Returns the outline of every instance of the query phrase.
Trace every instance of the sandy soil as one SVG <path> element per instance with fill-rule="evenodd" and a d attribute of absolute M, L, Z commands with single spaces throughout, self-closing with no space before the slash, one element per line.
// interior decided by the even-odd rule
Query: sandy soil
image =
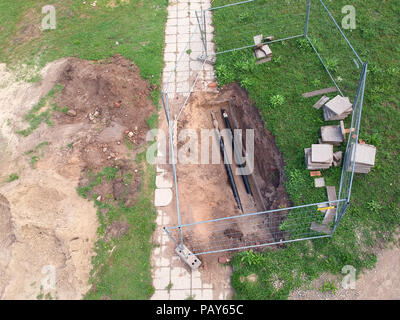
<path fill-rule="evenodd" d="M 355 289 L 344 289 L 340 284 L 343 278 L 330 275 L 324 275 L 319 279 L 313 282 L 309 290 L 300 289 L 291 293 L 290 299 L 297 300 L 386 300 L 400 300 L 400 247 L 392 247 L 380 251 L 377 255 L 378 260 L 375 268 L 371 270 L 367 270 L 362 273 L 356 281 L 355 285 Z M 332 281 L 333 279 L 337 284 L 338 289 L 333 295 L 331 292 L 323 293 L 318 290 L 325 281 Z"/>
<path fill-rule="evenodd" d="M 129 190 L 125 190 L 120 181 L 98 188 L 97 192 L 104 198 L 107 193 L 113 194 L 115 200 L 134 201 L 140 182 L 140 176 L 135 176 L 133 160 L 135 153 L 127 149 L 125 139 L 129 140 L 135 150 L 139 150 L 147 131 L 146 119 L 154 109 L 151 100 L 147 98 L 151 90 L 149 84 L 140 78 L 139 69 L 126 59 L 119 55 L 103 63 L 95 63 L 74 58 L 62 59 L 49 64 L 42 71 L 42 81 L 36 84 L 16 82 L 14 75 L 8 71 L 4 65 L 0 65 L 0 181 L 0 299 L 36 299 L 39 294 L 50 294 L 53 299 L 80 299 L 89 289 L 88 283 L 94 244 L 97 238 L 98 219 L 93 203 L 79 197 L 76 188 L 86 182 L 86 169 L 96 170 L 108 166 L 117 166 L 123 172 L 133 172 L 133 183 Z M 55 101 L 59 107 L 66 106 L 75 113 L 67 116 L 61 112 L 54 112 L 52 118 L 53 128 L 43 123 L 27 138 L 14 133 L 27 125 L 20 120 L 57 83 L 63 84 L 64 88 Z M 31 166 L 30 156 L 25 154 L 43 141 L 48 142 L 41 150 L 34 170 Z M 46 288 L 49 266 L 55 270 L 55 288 Z M 122 227 L 116 226 L 117 232 L 110 230 L 106 233 L 108 237 L 119 236 Z M 12 182 L 6 181 L 11 173 L 18 173 L 19 179 Z"/>

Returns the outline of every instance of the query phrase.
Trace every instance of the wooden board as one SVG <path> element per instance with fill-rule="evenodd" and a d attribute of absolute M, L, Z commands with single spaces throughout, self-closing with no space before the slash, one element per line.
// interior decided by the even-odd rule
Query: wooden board
<path fill-rule="evenodd" d="M 335 92 L 337 91 L 337 88 L 335 87 L 331 87 L 323 89 L 322 89 L 310 92 L 308 92 L 301 95 L 305 98 L 307 98 L 311 97 L 328 93 Z"/>

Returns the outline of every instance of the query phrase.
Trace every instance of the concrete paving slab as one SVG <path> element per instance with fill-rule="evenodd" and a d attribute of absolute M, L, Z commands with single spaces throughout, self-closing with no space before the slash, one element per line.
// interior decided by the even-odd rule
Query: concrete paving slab
<path fill-rule="evenodd" d="M 330 126 L 322 126 L 320 130 L 322 143 L 327 143 L 336 145 L 340 145 L 343 141 L 343 137 L 341 129 L 339 125 L 332 125 Z"/>
<path fill-rule="evenodd" d="M 156 189 L 155 192 L 155 206 L 158 207 L 168 206 L 171 203 L 173 194 L 171 189 Z"/>
<path fill-rule="evenodd" d="M 333 112 L 337 115 L 340 115 L 349 111 L 352 107 L 352 105 L 349 100 L 339 95 L 336 96 L 336 97 L 326 103 L 325 106 L 327 107 Z"/>
<path fill-rule="evenodd" d="M 311 149 L 311 161 L 314 163 L 332 163 L 333 157 L 333 146 L 329 144 L 312 144 Z"/>
<path fill-rule="evenodd" d="M 353 162 L 355 158 L 356 164 L 358 164 L 372 166 L 374 166 L 375 162 L 376 152 L 376 147 L 372 145 L 364 144 L 359 144 L 357 145 L 356 154 L 354 158 L 354 152 L 352 152 L 352 159 L 351 157 L 352 162 Z M 355 149 L 355 145 L 353 145 L 353 150 Z"/>
<path fill-rule="evenodd" d="M 318 178 L 315 178 L 314 183 L 316 188 L 323 187 L 325 186 L 325 179 L 322 177 Z"/>
<path fill-rule="evenodd" d="M 326 186 L 326 188 L 328 199 L 331 202 L 331 201 L 335 201 L 337 200 L 336 187 L 334 186 Z M 331 203 L 330 203 L 332 205 L 336 203 Z"/>
<path fill-rule="evenodd" d="M 156 187 L 160 189 L 171 188 L 172 188 L 172 179 L 170 175 L 166 173 L 163 173 L 156 176 Z"/>

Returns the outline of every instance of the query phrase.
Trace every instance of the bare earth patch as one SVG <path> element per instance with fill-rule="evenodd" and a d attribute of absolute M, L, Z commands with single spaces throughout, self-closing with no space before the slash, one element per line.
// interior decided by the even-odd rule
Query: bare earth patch
<path fill-rule="evenodd" d="M 79 299 L 90 289 L 88 283 L 94 244 L 97 239 L 98 218 L 93 203 L 81 198 L 76 191 L 77 187 L 85 184 L 87 170 L 97 171 L 107 166 L 118 168 L 122 174 L 130 174 L 132 182 L 129 186 L 120 179 L 99 185 L 95 191 L 104 199 L 122 201 L 128 206 L 134 204 L 141 180 L 134 160 L 136 152 L 143 151 L 141 147 L 148 129 L 146 120 L 155 109 L 148 97 L 151 90 L 149 84 L 140 77 L 139 70 L 133 63 L 121 56 L 115 56 L 107 61 L 95 63 L 74 58 L 66 58 L 48 64 L 42 71 L 42 81 L 36 84 L 16 82 L 14 75 L 8 71 L 4 64 L 0 66 L 0 187 L 0 299 L 35 299 L 41 294 L 50 294 L 50 298 Z M 54 111 L 51 118 L 52 128 L 44 122 L 26 138 L 15 133 L 27 125 L 21 119 L 58 83 L 65 87 L 54 99 L 59 108 L 67 106 L 69 112 Z M 109 238 L 122 236 L 130 228 L 122 221 L 110 226 L 106 233 Z M 47 274 L 46 266 L 55 267 L 55 288 L 42 287 Z M 18 173 L 19 179 L 12 182 L 7 181 L 11 173 Z M 42 145 L 39 151 L 32 152 L 38 145 Z M 32 167 L 33 153 L 37 157 Z"/>
<path fill-rule="evenodd" d="M 377 255 L 377 263 L 375 268 L 371 270 L 367 270 L 362 273 L 356 281 L 355 285 L 355 289 L 342 289 L 341 282 L 344 276 L 335 277 L 331 275 L 324 275 L 319 279 L 314 281 L 311 285 L 310 290 L 301 289 L 293 291 L 290 295 L 289 299 L 298 300 L 396 300 L 400 299 L 400 275 L 398 271 L 400 267 L 400 247 L 392 247 L 380 251 Z M 335 293 L 327 292 L 323 293 L 319 289 L 325 281 L 331 281 L 335 279 L 337 289 Z"/>

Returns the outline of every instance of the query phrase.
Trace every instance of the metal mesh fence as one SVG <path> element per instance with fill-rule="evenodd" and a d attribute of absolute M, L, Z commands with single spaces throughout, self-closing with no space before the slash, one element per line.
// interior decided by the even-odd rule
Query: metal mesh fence
<path fill-rule="evenodd" d="M 283 1 L 251 0 L 202 11 L 190 16 L 197 23 L 191 32 L 188 39 L 177 48 L 180 53 L 179 58 L 170 67 L 162 94 L 162 98 L 170 130 L 170 147 L 174 153 L 174 128 L 191 95 L 195 88 L 202 89 L 200 80 L 212 72 L 213 48 L 216 44 L 216 55 L 252 47 L 254 43 L 253 38 L 255 34 L 274 35 L 276 41 L 287 40 L 302 37 L 310 44 L 334 84 L 342 96 L 348 96 L 353 103 L 353 111 L 350 123 L 345 123 L 350 127 L 344 159 L 337 201 L 315 203 L 230 217 L 229 216 L 212 220 L 181 224 L 179 201 L 178 195 L 176 165 L 173 165 L 178 224 L 164 229 L 177 245 L 185 244 L 194 254 L 201 254 L 260 247 L 271 245 L 279 246 L 289 242 L 332 236 L 346 210 L 350 199 L 352 182 L 354 175 L 354 163 L 350 160 L 356 151 L 361 118 L 367 66 L 360 58 L 324 3 L 320 0 L 310 1 L 289 0 Z M 180 85 L 180 75 L 186 72 L 190 73 L 190 85 Z M 218 23 L 207 29 L 207 24 L 213 16 L 219 16 Z M 214 28 L 218 28 L 218 34 L 213 34 Z"/>
<path fill-rule="evenodd" d="M 367 64 L 363 64 L 362 69 L 362 73 L 359 82 L 358 88 L 353 106 L 353 111 L 348 139 L 342 171 L 339 193 L 339 198 L 343 199 L 347 199 L 347 203 L 350 201 L 352 184 L 354 174 L 355 164 L 354 160 L 357 149 L 359 133 L 361 121 L 364 94 L 367 69 Z M 336 221 L 336 227 L 345 212 L 347 204 L 342 204 L 339 209 Z"/>
<path fill-rule="evenodd" d="M 327 72 L 341 95 L 350 97 L 352 103 L 356 94 L 363 64 L 363 62 L 335 20 L 333 14 L 322 1 L 318 0 L 311 3 L 308 22 L 305 35 L 323 64 Z"/>
<path fill-rule="evenodd" d="M 330 203 L 321 203 L 289 208 L 280 209 L 248 214 L 189 224 L 167 228 L 173 238 L 179 239 L 179 230 L 182 230 L 184 244 L 196 255 L 226 251 L 261 247 L 269 245 L 277 246 L 281 246 L 287 243 L 312 238 L 317 238 L 330 237 L 334 223 L 334 212 L 327 208 L 335 207 L 345 200 L 341 200 Z M 331 220 L 325 225 L 321 223 L 327 219 Z"/>
<path fill-rule="evenodd" d="M 246 1 L 238 4 L 212 8 L 208 13 L 212 12 L 217 22 L 213 26 L 220 31 L 214 38 L 216 44 L 217 54 L 219 54 L 254 46 L 254 42 L 253 37 L 257 34 L 262 34 L 266 36 L 274 35 L 275 40 L 285 39 L 303 36 L 304 26 L 306 20 L 307 8 L 304 4 L 304 1 L 261 0 L 257 1 Z"/>

